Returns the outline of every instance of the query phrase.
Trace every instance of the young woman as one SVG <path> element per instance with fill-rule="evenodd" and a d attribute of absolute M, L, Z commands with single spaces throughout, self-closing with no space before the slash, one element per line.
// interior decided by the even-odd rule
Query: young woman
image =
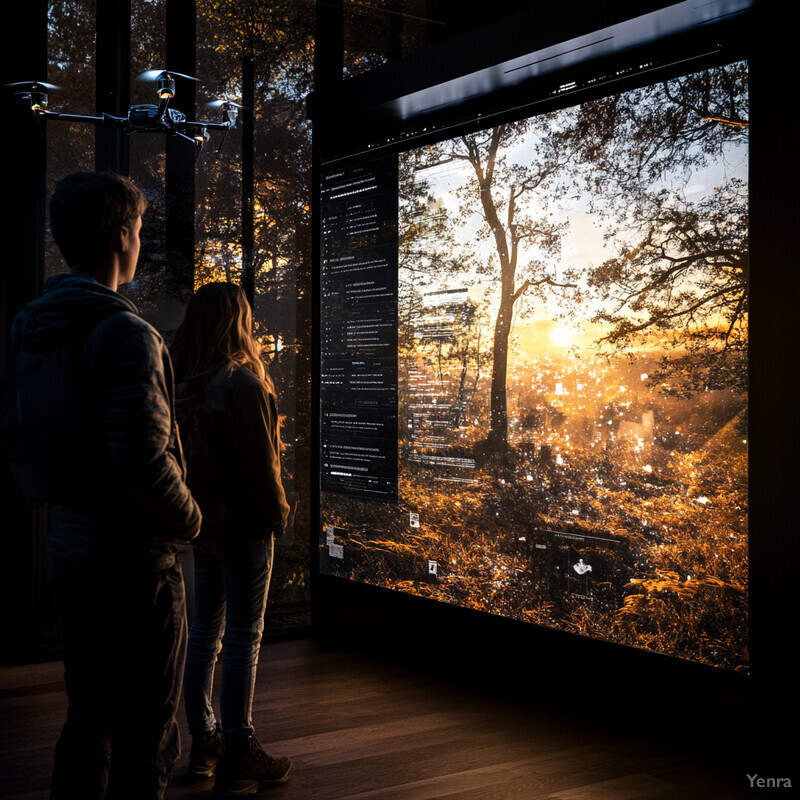
<path fill-rule="evenodd" d="M 192 740 L 188 776 L 203 780 L 216 774 L 214 792 L 221 797 L 241 796 L 288 781 L 291 759 L 268 757 L 255 739 L 251 715 L 256 670 L 273 557 L 273 539 L 283 533 L 289 512 L 280 476 L 280 449 L 277 408 L 273 385 L 260 358 L 260 348 L 252 334 L 252 311 L 241 287 L 228 283 L 210 283 L 200 288 L 190 301 L 172 348 L 176 379 L 176 408 L 187 461 L 188 483 L 203 512 L 203 526 L 194 548 L 195 576 L 195 599 L 184 682 L 186 711 Z M 212 707 L 213 673 L 220 646 L 222 655 L 221 698 L 221 730 Z"/>

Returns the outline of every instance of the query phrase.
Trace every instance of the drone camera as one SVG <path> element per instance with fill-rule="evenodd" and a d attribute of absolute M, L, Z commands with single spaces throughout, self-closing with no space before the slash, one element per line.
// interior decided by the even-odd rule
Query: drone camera
<path fill-rule="evenodd" d="M 149 128 L 157 124 L 158 118 L 158 107 L 148 104 L 135 105 L 130 107 L 128 113 L 128 122 L 134 128 Z"/>

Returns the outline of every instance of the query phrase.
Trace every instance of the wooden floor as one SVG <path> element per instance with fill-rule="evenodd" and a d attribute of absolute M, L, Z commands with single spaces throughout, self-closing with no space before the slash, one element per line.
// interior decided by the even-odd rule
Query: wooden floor
<path fill-rule="evenodd" d="M 658 708 L 657 697 L 633 700 L 629 719 L 598 719 L 593 712 L 592 689 L 586 691 L 586 706 L 563 711 L 543 687 L 541 699 L 515 703 L 507 693 L 475 688 L 391 663 L 387 658 L 342 650 L 303 639 L 266 644 L 262 651 L 254 713 L 258 736 L 269 753 L 290 755 L 294 762 L 292 781 L 263 795 L 278 800 L 427 800 L 432 797 L 453 800 L 636 800 L 730 800 L 763 796 L 745 776 L 759 771 L 758 763 L 749 764 L 739 755 L 729 755 L 719 731 L 708 729 L 714 743 L 698 747 L 696 737 L 659 732 L 657 719 L 683 713 L 687 732 L 709 724 L 700 710 Z M 47 799 L 52 751 L 66 710 L 59 663 L 0 668 L 0 798 Z M 209 798 L 212 784 L 184 785 L 175 777 L 167 798 Z M 767 797 L 792 797 L 792 790 L 772 789 L 762 793 Z M 731 740 L 741 741 L 743 731 L 729 730 Z M 183 743 L 189 742 L 181 714 Z M 183 754 L 177 773 L 187 764 Z"/>

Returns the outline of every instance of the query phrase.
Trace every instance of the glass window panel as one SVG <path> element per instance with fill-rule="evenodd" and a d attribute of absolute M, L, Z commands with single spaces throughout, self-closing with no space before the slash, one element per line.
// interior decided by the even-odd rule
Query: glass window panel
<path fill-rule="evenodd" d="M 60 88 L 49 93 L 49 109 L 56 111 L 92 115 L 95 111 L 96 79 L 95 45 L 96 33 L 95 20 L 96 0 L 61 0 L 48 4 L 48 76 L 23 76 L 46 81 Z M 73 172 L 94 169 L 95 126 L 86 123 L 49 120 L 41 123 L 47 129 L 47 197 L 51 195 L 60 179 Z M 50 234 L 48 221 L 46 229 L 45 277 L 65 271 L 66 266 Z"/>
<path fill-rule="evenodd" d="M 312 87 L 314 6 L 313 0 L 289 0 L 267 3 L 256 0 L 222 5 L 198 0 L 197 53 L 198 98 L 230 99 L 240 103 L 253 96 L 253 267 L 254 323 L 277 392 L 283 423 L 283 479 L 288 492 L 298 504 L 293 528 L 280 541 L 269 595 L 272 609 L 294 610 L 308 604 L 308 535 L 309 516 L 308 457 L 309 396 L 307 319 L 298 324 L 298 306 L 307 301 L 311 254 L 310 197 L 311 131 L 305 119 L 305 97 Z M 195 287 L 219 279 L 248 285 L 243 275 L 243 236 L 248 227 L 244 223 L 243 178 L 245 123 L 243 112 L 238 125 L 226 136 L 222 150 L 217 150 L 221 135 L 215 132 L 198 159 L 196 191 L 196 252 Z"/>
<path fill-rule="evenodd" d="M 351 77 L 371 70 L 393 59 L 411 54 L 426 46 L 429 26 L 435 26 L 445 30 L 446 26 L 440 14 L 429 12 L 427 0 L 344 0 L 343 7 L 344 39 L 344 78 Z"/>
<path fill-rule="evenodd" d="M 270 594 L 271 606 L 308 605 L 308 583 L 310 350 L 308 336 L 309 290 L 311 270 L 310 179 L 311 146 L 309 125 L 305 119 L 305 98 L 313 83 L 314 0 L 286 0 L 269 3 L 253 0 L 223 4 L 197 0 L 196 118 L 222 120 L 222 111 L 204 105 L 217 97 L 242 102 L 245 59 L 253 59 L 253 142 L 254 320 L 279 396 L 283 424 L 285 482 L 295 501 L 300 496 L 295 526 L 283 540 Z M 129 175 L 146 195 L 150 206 L 143 222 L 141 251 L 135 282 L 120 289 L 136 303 L 142 315 L 168 337 L 180 323 L 189 291 L 213 279 L 242 283 L 243 245 L 243 130 L 240 122 L 229 134 L 214 130 L 195 161 L 194 248 L 193 277 L 186 286 L 169 248 L 167 224 L 174 210 L 167 207 L 167 137 L 145 132 L 129 137 Z M 96 1 L 63 0 L 49 5 L 50 73 L 42 77 L 65 88 L 51 95 L 51 103 L 58 97 L 58 108 L 84 114 L 95 114 Z M 131 0 L 130 104 L 157 104 L 154 83 L 136 78 L 148 69 L 166 68 L 166 0 Z M 95 126 L 86 123 L 49 123 L 48 192 L 62 176 L 74 171 L 95 169 Z M 47 275 L 66 269 L 53 242 L 48 243 Z M 173 107 L 186 110 L 186 79 L 178 79 Z"/>
<path fill-rule="evenodd" d="M 148 201 L 148 210 L 144 216 L 141 237 L 142 243 L 136 276 L 131 285 L 122 289 L 137 306 L 142 316 L 164 334 L 169 335 L 182 320 L 185 298 L 176 295 L 170 276 L 170 266 L 166 238 L 167 202 L 165 188 L 165 174 L 167 137 L 156 133 L 138 133 L 129 136 L 130 158 L 130 177 L 144 192 Z M 158 104 L 157 85 L 152 81 L 138 79 L 146 70 L 166 68 L 165 40 L 166 20 L 166 0 L 134 0 L 131 4 L 130 104 Z M 181 108 L 181 90 L 187 83 L 179 78 L 174 102 L 175 108 Z"/>

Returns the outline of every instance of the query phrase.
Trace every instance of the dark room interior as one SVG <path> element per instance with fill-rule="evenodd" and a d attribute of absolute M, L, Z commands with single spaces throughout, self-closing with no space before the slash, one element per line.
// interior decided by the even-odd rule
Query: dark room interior
<path fill-rule="evenodd" d="M 798 191 L 796 58 L 788 13 L 767 0 L 561 0 L 229 0 L 31 0 L 4 14 L 2 145 L 6 263 L 0 274 L 0 366 L 5 384 L 12 366 L 10 324 L 50 276 L 66 270 L 49 230 L 48 200 L 60 178 L 83 169 L 128 175 L 148 199 L 137 278 L 120 290 L 169 343 L 195 290 L 212 280 L 238 283 L 249 301 L 281 413 L 281 471 L 293 513 L 276 546 L 253 711 L 262 745 L 295 761 L 291 780 L 264 795 L 291 799 L 655 800 L 790 797 L 800 783 L 796 754 L 796 525 L 788 521 L 797 482 L 795 402 L 789 402 L 796 351 L 788 324 L 796 316 Z M 47 578 L 48 508 L 25 499 L 2 458 L 3 504 L 0 798 L 49 798 L 53 752 L 66 711 L 59 620 Z M 134 108 L 153 108 L 154 77 L 167 68 L 176 75 L 172 105 L 196 123 L 176 135 L 130 130 Z M 180 709 L 182 749 L 166 798 L 210 798 L 213 784 L 184 781 L 190 736 Z M 181 555 L 190 615 L 195 597 L 191 548 Z M 41 111 L 31 111 L 33 79 L 52 85 Z"/>

